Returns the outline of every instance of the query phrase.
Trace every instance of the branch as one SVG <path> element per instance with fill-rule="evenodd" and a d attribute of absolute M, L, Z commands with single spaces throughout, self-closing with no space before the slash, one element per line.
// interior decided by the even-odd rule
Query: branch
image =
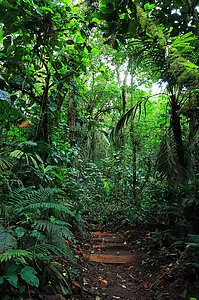
<path fill-rule="evenodd" d="M 38 95 L 38 97 L 32 92 L 34 91 L 24 89 L 23 86 L 19 85 L 16 83 L 9 83 L 9 86 L 14 89 L 16 89 L 27 95 L 37 103 L 40 105 L 41 105 L 41 100 L 38 98 L 40 98 Z"/>

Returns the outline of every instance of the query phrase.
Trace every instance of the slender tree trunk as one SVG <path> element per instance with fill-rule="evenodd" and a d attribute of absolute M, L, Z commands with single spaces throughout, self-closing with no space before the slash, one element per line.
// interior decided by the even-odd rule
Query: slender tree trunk
<path fill-rule="evenodd" d="M 76 103 L 74 97 L 74 91 L 72 90 L 69 96 L 68 109 L 68 117 L 69 135 L 69 141 L 71 146 L 74 146 L 76 144 L 77 140 L 76 129 L 77 111 Z"/>
<path fill-rule="evenodd" d="M 171 100 L 171 121 L 170 121 L 173 134 L 176 144 L 177 149 L 178 161 L 181 166 L 184 166 L 184 151 L 182 137 L 182 133 L 179 113 L 180 106 L 177 100 L 175 95 L 174 94 L 170 96 Z"/>
<path fill-rule="evenodd" d="M 48 73 L 46 78 L 46 82 L 45 87 L 43 94 L 42 101 L 40 109 L 40 119 L 38 125 L 36 134 L 35 139 L 37 141 L 43 141 L 47 143 L 49 143 L 51 142 L 50 137 L 50 132 L 49 128 L 50 128 L 49 124 L 48 111 L 48 95 L 50 79 L 50 74 Z"/>
<path fill-rule="evenodd" d="M 132 160 L 133 174 L 132 187 L 133 201 L 136 207 L 138 208 L 140 205 L 137 200 L 137 149 L 135 133 L 134 122 L 134 118 L 132 115 L 131 119 L 131 123 L 130 134 L 132 149 Z M 132 57 L 130 54 L 129 60 L 130 72 L 131 80 L 130 85 L 131 83 L 131 106 L 133 106 L 134 95 L 133 82 L 133 64 Z"/>
<path fill-rule="evenodd" d="M 96 139 L 96 135 L 94 130 L 91 135 L 90 141 L 89 154 L 89 161 L 95 162 L 95 155 Z"/>
<path fill-rule="evenodd" d="M 136 203 L 137 191 L 137 159 L 137 151 L 135 135 L 134 126 L 134 121 L 132 117 L 131 129 L 130 129 L 131 131 L 130 136 L 131 136 L 132 154 L 132 158 L 133 176 L 132 185 L 133 201 L 137 207 L 138 205 L 137 201 Z"/>

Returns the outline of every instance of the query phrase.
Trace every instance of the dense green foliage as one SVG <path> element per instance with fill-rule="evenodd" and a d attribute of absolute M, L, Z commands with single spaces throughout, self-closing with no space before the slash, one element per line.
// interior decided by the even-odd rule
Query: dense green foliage
<path fill-rule="evenodd" d="M 58 291 L 66 295 L 70 292 L 71 276 L 69 271 L 74 261 L 71 248 L 65 241 L 76 243 L 76 234 L 83 229 L 84 219 L 101 225 L 111 219 L 119 223 L 135 226 L 146 226 L 157 232 L 162 229 L 164 233 L 158 237 L 160 243 L 186 249 L 188 263 L 198 269 L 199 223 L 198 219 L 199 207 L 198 185 L 199 181 L 199 93 L 198 82 L 199 10 L 196 1 L 186 1 L 182 6 L 180 1 L 128 1 L 112 0 L 86 1 L 77 5 L 68 0 L 48 1 L 0 0 L 0 131 L 0 200 L 0 289 L 3 296 L 17 297 L 26 293 L 29 285 L 43 289 L 53 281 L 53 291 Z"/>

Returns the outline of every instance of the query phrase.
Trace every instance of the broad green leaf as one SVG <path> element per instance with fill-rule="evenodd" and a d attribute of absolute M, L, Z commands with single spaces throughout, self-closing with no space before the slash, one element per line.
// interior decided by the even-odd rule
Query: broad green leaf
<path fill-rule="evenodd" d="M 4 268 L 6 271 L 5 275 L 7 275 L 5 276 L 9 275 L 13 273 L 17 273 L 15 272 L 19 269 L 19 265 L 15 264 L 17 263 L 11 262 L 5 262 L 4 264 Z"/>
<path fill-rule="evenodd" d="M 77 42 L 75 43 L 81 44 L 85 42 L 85 40 L 81 35 L 77 37 L 75 41 Z"/>
<path fill-rule="evenodd" d="M 93 48 L 91 51 L 91 54 L 94 55 L 99 55 L 100 53 L 98 49 L 97 48 Z"/>
<path fill-rule="evenodd" d="M 26 230 L 25 229 L 21 227 L 17 227 L 15 230 L 15 232 L 18 238 L 20 238 L 25 234 Z"/>
<path fill-rule="evenodd" d="M 144 6 L 144 9 L 148 11 L 151 11 L 154 7 L 155 9 L 155 4 L 146 3 Z"/>
<path fill-rule="evenodd" d="M 70 10 L 74 13 L 80 12 L 79 11 L 80 9 L 81 8 L 76 6 L 74 7 Z"/>
<path fill-rule="evenodd" d="M 105 66 L 101 66 L 99 70 L 102 72 L 106 71 L 106 67 Z"/>
<path fill-rule="evenodd" d="M 3 36 L 4 32 L 1 28 L 0 31 L 0 44 L 2 44 L 3 40 Z"/>
<path fill-rule="evenodd" d="M 128 18 L 128 15 L 125 13 L 123 13 L 119 16 L 121 20 Z"/>
<path fill-rule="evenodd" d="M 17 288 L 18 284 L 18 277 L 16 273 L 11 273 L 7 275 L 6 274 L 5 279 L 9 281 L 8 282 L 16 288 Z"/>
<path fill-rule="evenodd" d="M 87 56 L 88 54 L 88 50 L 85 46 L 83 53 Z"/>
<path fill-rule="evenodd" d="M 63 176 L 60 174 L 53 171 L 51 173 L 56 176 L 59 180 L 63 182 L 64 180 Z"/>
<path fill-rule="evenodd" d="M 58 168 L 57 166 L 52 166 L 50 165 L 45 168 L 45 172 L 48 172 L 54 170 Z"/>
<path fill-rule="evenodd" d="M 93 19 L 92 17 L 92 22 L 97 23 L 95 24 L 100 24 L 100 20 L 98 18 L 94 17 Z"/>
<path fill-rule="evenodd" d="M 67 24 L 67 27 L 72 28 L 70 27 L 75 27 L 77 24 L 76 20 L 74 18 L 69 22 L 71 23 Z"/>
<path fill-rule="evenodd" d="M 34 286 L 38 287 L 39 285 L 39 281 L 37 277 L 34 275 L 37 274 L 36 270 L 33 268 L 29 266 L 27 266 L 23 268 L 20 273 L 22 279 L 26 282 L 32 286 Z"/>

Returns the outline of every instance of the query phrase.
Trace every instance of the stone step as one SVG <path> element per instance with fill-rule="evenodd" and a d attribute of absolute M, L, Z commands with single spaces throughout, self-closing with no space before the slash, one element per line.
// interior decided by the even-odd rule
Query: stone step
<path fill-rule="evenodd" d="M 84 258 L 92 262 L 104 263 L 117 264 L 133 264 L 137 263 L 138 259 L 139 259 L 138 255 L 134 254 L 124 255 L 103 254 L 90 254 L 84 253 Z"/>
<path fill-rule="evenodd" d="M 113 249 L 114 250 L 121 249 L 125 251 L 125 250 L 129 250 L 129 251 L 134 249 L 135 247 L 131 245 L 126 245 L 123 243 L 108 243 L 106 244 L 98 244 L 92 245 L 92 247 L 90 248 L 96 249 L 109 250 Z"/>
<path fill-rule="evenodd" d="M 115 236 L 115 234 L 114 233 L 104 232 L 97 231 L 95 232 L 91 232 L 92 235 L 96 237 L 99 236 L 97 237 L 102 237 Z"/>
<path fill-rule="evenodd" d="M 106 243 L 104 242 L 109 243 L 124 243 L 125 241 L 126 240 L 121 237 L 115 236 L 106 236 L 108 237 L 104 236 L 105 237 L 101 236 L 103 237 L 94 237 L 89 240 L 99 242 Z"/>

